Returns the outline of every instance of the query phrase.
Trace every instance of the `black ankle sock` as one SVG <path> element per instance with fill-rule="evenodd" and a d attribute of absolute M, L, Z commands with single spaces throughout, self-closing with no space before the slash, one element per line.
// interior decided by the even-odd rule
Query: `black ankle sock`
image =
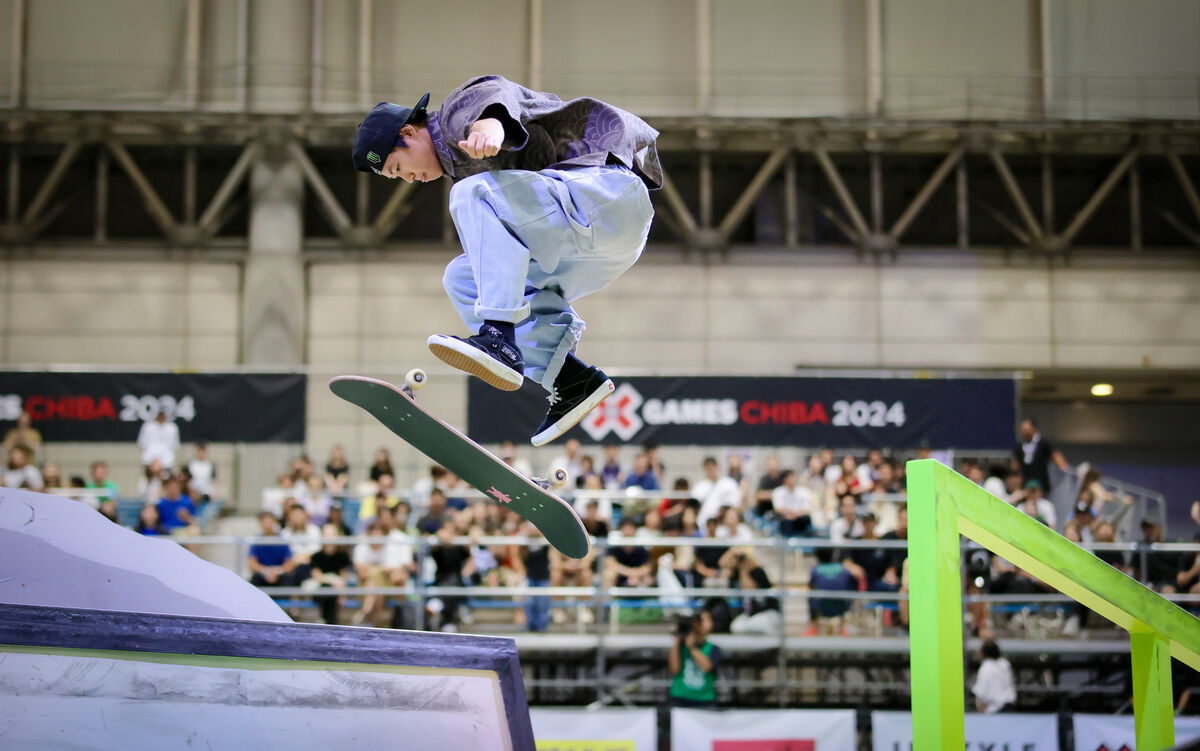
<path fill-rule="evenodd" d="M 485 320 L 484 325 L 493 327 L 501 332 L 502 336 L 510 343 L 515 342 L 515 324 L 509 322 L 494 320 Z"/>

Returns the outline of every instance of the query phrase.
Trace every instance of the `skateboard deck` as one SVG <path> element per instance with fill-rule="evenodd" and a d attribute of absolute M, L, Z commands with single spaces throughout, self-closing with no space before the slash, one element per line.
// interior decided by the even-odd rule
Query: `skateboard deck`
<path fill-rule="evenodd" d="M 407 393 L 385 381 L 359 376 L 337 376 L 328 384 L 335 395 L 364 409 L 398 436 L 496 502 L 504 504 L 540 530 L 550 544 L 569 557 L 582 559 L 590 551 L 590 539 L 579 517 L 571 506 L 557 496 L 520 474 L 474 441 L 422 407 Z"/>

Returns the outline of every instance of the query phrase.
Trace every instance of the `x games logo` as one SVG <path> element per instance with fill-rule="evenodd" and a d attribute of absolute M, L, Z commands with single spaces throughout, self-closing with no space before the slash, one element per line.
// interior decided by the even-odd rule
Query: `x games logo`
<path fill-rule="evenodd" d="M 600 441 L 608 432 L 613 432 L 624 441 L 628 441 L 642 429 L 643 421 L 638 413 L 638 408 L 642 405 L 643 399 L 639 392 L 627 383 L 623 383 L 614 393 L 591 412 L 580 425 L 594 440 Z"/>

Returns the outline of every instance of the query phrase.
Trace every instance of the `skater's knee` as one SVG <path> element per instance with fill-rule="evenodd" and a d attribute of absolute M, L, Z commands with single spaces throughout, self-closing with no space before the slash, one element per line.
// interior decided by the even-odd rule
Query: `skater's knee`
<path fill-rule="evenodd" d="M 486 201 L 494 188 L 487 173 L 480 173 L 455 182 L 451 189 L 449 197 L 449 211 L 452 217 L 457 217 L 473 206 Z"/>

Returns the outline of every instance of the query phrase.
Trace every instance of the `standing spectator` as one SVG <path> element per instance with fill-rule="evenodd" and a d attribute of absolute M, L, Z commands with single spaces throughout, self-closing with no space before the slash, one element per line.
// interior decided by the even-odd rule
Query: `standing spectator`
<path fill-rule="evenodd" d="M 694 615 L 678 620 L 674 633 L 675 639 L 668 657 L 668 666 L 672 678 L 668 694 L 671 707 L 704 708 L 716 708 L 715 682 L 721 654 L 719 648 L 707 639 L 712 629 L 712 616 L 707 610 Z"/>
<path fill-rule="evenodd" d="M 142 449 L 141 462 L 143 466 L 149 466 L 156 458 L 165 470 L 172 470 L 175 465 L 175 455 L 180 446 L 179 430 L 175 423 L 169 420 L 165 411 L 159 411 L 154 421 L 144 422 L 140 429 L 136 444 Z"/>
<path fill-rule="evenodd" d="M 1052 488 L 1049 471 L 1051 461 L 1062 470 L 1067 471 L 1069 467 L 1062 453 L 1058 451 L 1042 436 L 1035 421 L 1031 418 L 1025 418 L 1019 425 L 1019 439 L 1014 448 L 1012 469 L 1020 469 L 1026 481 L 1037 480 L 1044 492 L 1049 492 Z"/>
<path fill-rule="evenodd" d="M 192 486 L 197 495 L 196 499 L 202 503 L 207 503 L 215 497 L 215 481 L 217 477 L 217 468 L 209 456 L 209 448 L 207 442 L 199 441 L 195 445 L 195 457 L 187 463 L 187 468 L 192 478 Z"/>
<path fill-rule="evenodd" d="M 44 487 L 42 475 L 37 468 L 28 462 L 28 457 L 25 449 L 15 446 L 8 450 L 8 461 L 0 480 L 0 486 L 11 488 L 22 488 L 39 491 Z"/>
<path fill-rule="evenodd" d="M 550 585 L 550 548 L 541 532 L 532 523 L 524 522 L 521 531 L 530 541 L 523 549 L 523 560 L 528 587 L 546 587 Z M 550 598 L 545 596 L 528 596 L 525 601 L 526 623 L 528 631 L 537 632 L 546 630 L 550 621 Z"/>
<path fill-rule="evenodd" d="M 971 691 L 975 695 L 976 711 L 988 714 L 1011 711 L 1016 701 L 1015 683 L 1010 663 L 1001 654 L 995 641 L 985 640 L 980 649 L 981 664 Z"/>
<path fill-rule="evenodd" d="M 742 508 L 742 498 L 739 486 L 732 478 L 720 476 L 718 461 L 712 456 L 703 459 L 703 468 L 706 478 L 696 484 L 692 494 L 702 503 L 697 517 L 700 524 L 705 524 L 708 519 L 716 517 L 721 508 L 727 506 L 738 509 Z"/>
<path fill-rule="evenodd" d="M 604 488 L 610 489 L 622 487 L 624 476 L 619 460 L 619 445 L 611 443 L 604 446 L 605 460 L 600 472 Z"/>
<path fill-rule="evenodd" d="M 863 533 L 863 525 L 858 515 L 857 499 L 851 495 L 846 495 L 839 500 L 839 516 L 830 525 L 829 533 L 831 541 L 839 543 L 848 538 L 860 538 Z"/>
<path fill-rule="evenodd" d="M 35 458 L 43 443 L 43 439 L 39 431 L 32 427 L 32 418 L 29 413 L 23 411 L 17 418 L 16 426 L 7 432 L 4 439 L 3 446 L 7 452 L 14 448 L 21 448 L 25 450 L 28 463 L 35 464 Z"/>
<path fill-rule="evenodd" d="M 161 536 L 169 533 L 163 528 L 157 507 L 152 505 L 146 505 L 140 510 L 138 523 L 135 528 L 134 531 L 140 534 L 150 536 Z"/>
<path fill-rule="evenodd" d="M 636 487 L 644 490 L 655 491 L 661 489 L 659 478 L 650 465 L 649 458 L 645 453 L 640 453 L 635 456 L 632 470 L 625 476 L 624 487 L 629 488 Z"/>
<path fill-rule="evenodd" d="M 376 451 L 374 462 L 370 468 L 369 475 L 372 482 L 378 482 L 380 477 L 385 474 L 394 477 L 395 473 L 390 460 L 390 454 L 387 449 L 381 447 Z"/>
<path fill-rule="evenodd" d="M 800 485 L 795 472 L 789 469 L 783 472 L 781 485 L 772 491 L 771 502 L 772 508 L 780 523 L 780 533 L 787 537 L 811 535 L 815 520 L 820 521 L 820 513 L 817 499 L 807 487 Z"/>
<path fill-rule="evenodd" d="M 340 494 L 345 492 L 349 481 L 349 468 L 344 447 L 340 444 L 335 444 L 332 448 L 325 467 L 325 485 L 332 494 Z"/>
<path fill-rule="evenodd" d="M 633 519 L 626 517 L 620 523 L 620 540 L 614 540 L 608 551 L 608 556 L 605 561 L 603 575 L 605 587 L 622 586 L 637 587 L 641 586 L 648 587 L 655 586 L 654 574 L 650 564 L 649 551 L 644 547 L 631 544 L 636 536 L 637 526 Z"/>
<path fill-rule="evenodd" d="M 758 483 L 755 495 L 754 515 L 763 517 L 772 511 L 772 492 L 784 483 L 783 474 L 778 455 L 772 454 L 765 459 L 765 470 Z"/>
<path fill-rule="evenodd" d="M 163 496 L 156 505 L 160 516 L 163 528 L 172 533 L 178 529 L 190 527 L 195 524 L 195 506 L 191 498 L 183 493 L 183 484 L 181 478 L 176 475 L 172 475 L 163 482 Z"/>
<path fill-rule="evenodd" d="M 343 588 L 347 586 L 348 572 L 353 562 L 343 546 L 325 542 L 321 548 L 311 556 L 309 578 L 302 586 L 313 588 Z M 313 597 L 326 624 L 337 624 L 339 607 L 341 596 L 327 595 Z M 327 524 L 322 530 L 322 541 L 342 536 L 341 530 L 331 524 Z"/>
<path fill-rule="evenodd" d="M 251 545 L 248 555 L 248 565 L 252 574 L 250 581 L 257 586 L 290 586 L 296 583 L 293 571 L 296 565 L 289 546 L 280 538 L 279 542 L 270 541 Z M 258 518 L 260 523 L 261 537 L 273 538 L 278 536 L 279 529 L 278 520 L 268 512 L 259 512 Z"/>

